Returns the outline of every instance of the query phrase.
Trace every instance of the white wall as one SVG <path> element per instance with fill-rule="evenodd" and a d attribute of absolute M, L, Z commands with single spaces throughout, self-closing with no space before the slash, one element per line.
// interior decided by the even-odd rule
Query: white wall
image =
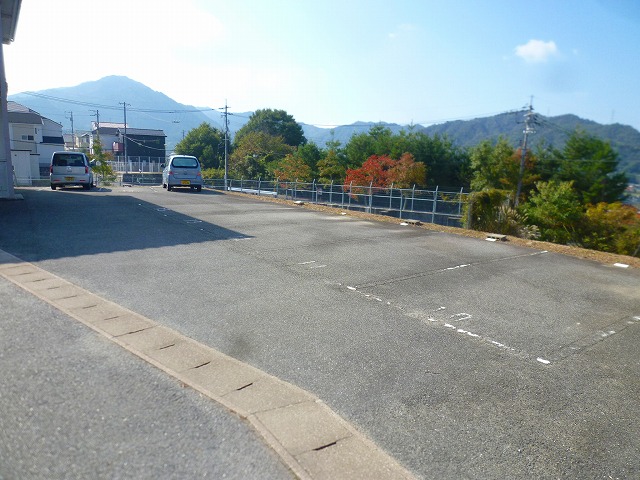
<path fill-rule="evenodd" d="M 39 164 L 38 155 L 32 155 L 30 151 L 26 150 L 13 150 L 11 153 L 12 161 L 16 180 L 18 186 L 27 186 L 32 185 L 34 179 L 40 179 Z"/>
<path fill-rule="evenodd" d="M 12 150 L 29 150 L 33 152 L 37 152 L 37 148 L 36 145 L 42 141 L 42 130 L 39 125 L 29 124 L 22 124 L 10 123 L 9 126 L 10 131 L 11 147 Z"/>
<path fill-rule="evenodd" d="M 42 141 L 42 136 L 62 137 L 62 125 L 55 122 L 45 117 L 42 117 L 43 124 L 41 130 L 42 133 L 40 137 L 40 141 Z"/>

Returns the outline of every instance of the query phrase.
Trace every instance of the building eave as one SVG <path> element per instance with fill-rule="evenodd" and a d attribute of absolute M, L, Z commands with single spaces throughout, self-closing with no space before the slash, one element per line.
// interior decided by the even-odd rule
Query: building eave
<path fill-rule="evenodd" d="M 2 40 L 3 44 L 9 44 L 14 41 L 18 20 L 21 4 L 21 0 L 0 0 L 0 14 L 2 25 Z"/>

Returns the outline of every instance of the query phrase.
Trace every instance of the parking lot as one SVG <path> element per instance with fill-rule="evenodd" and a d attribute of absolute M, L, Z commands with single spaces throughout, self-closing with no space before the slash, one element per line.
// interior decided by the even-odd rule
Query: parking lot
<path fill-rule="evenodd" d="M 345 211 L 323 212 L 220 192 L 165 191 L 160 187 L 115 187 L 87 192 L 80 190 L 19 189 L 25 201 L 0 203 L 0 248 L 66 280 L 315 395 L 419 478 L 634 478 L 640 476 L 640 416 L 636 406 L 640 393 L 640 272 L 636 269 L 604 265 L 535 249 L 358 218 Z"/>

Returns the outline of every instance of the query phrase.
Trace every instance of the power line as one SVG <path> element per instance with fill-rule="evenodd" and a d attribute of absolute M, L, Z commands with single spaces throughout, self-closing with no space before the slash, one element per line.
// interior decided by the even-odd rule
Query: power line
<path fill-rule="evenodd" d="M 98 108 L 112 110 L 120 110 L 121 106 L 108 105 L 89 102 L 70 99 L 32 92 L 23 92 L 24 94 L 49 100 L 89 107 L 96 109 Z M 166 109 L 155 109 L 137 108 L 133 107 L 128 109 L 130 112 L 143 113 L 172 114 L 195 113 L 199 113 L 224 109 L 224 107 L 218 108 L 182 109 L 176 109 L 172 110 Z M 449 121 L 464 120 L 499 114 L 505 112 L 494 112 L 491 113 L 444 119 L 424 121 L 417 122 L 415 125 L 424 125 L 437 124 Z M 371 127 L 371 123 L 357 124 L 327 124 L 311 123 L 301 122 L 307 125 L 314 126 L 320 128 L 336 128 L 340 127 L 361 128 L 365 129 Z M 249 118 L 251 116 L 234 113 L 229 115 L 234 115 L 240 118 Z"/>
<path fill-rule="evenodd" d="M 24 92 L 24 94 L 50 100 L 73 104 L 84 106 L 107 109 L 118 110 L 121 108 L 117 106 L 100 104 L 58 97 L 32 92 Z M 177 109 L 171 110 L 155 109 L 131 108 L 130 111 L 140 112 L 155 113 L 177 114 L 178 113 L 193 113 L 207 111 L 213 111 L 217 110 L 213 108 L 193 109 Z"/>

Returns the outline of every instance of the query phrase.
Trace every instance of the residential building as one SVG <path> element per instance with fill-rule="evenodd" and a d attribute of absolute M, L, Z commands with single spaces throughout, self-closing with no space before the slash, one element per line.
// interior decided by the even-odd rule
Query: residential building
<path fill-rule="evenodd" d="M 129 161 L 151 161 L 164 162 L 166 154 L 165 146 L 166 136 L 163 130 L 132 128 L 127 124 L 126 133 L 126 155 Z M 114 160 L 123 161 L 125 153 L 125 125 L 122 123 L 110 123 L 100 122 L 99 127 L 96 122 L 92 122 L 92 131 L 89 139 L 91 152 L 93 147 L 93 143 L 98 135 L 104 152 L 110 152 L 113 156 Z M 80 143 L 85 143 L 85 136 L 80 137 Z"/>
<path fill-rule="evenodd" d="M 7 104 L 11 157 L 16 179 L 19 184 L 31 184 L 32 180 L 47 176 L 50 161 L 53 151 L 64 150 L 64 140 L 62 132 L 62 125 L 41 115 L 25 106 L 9 100 Z"/>

